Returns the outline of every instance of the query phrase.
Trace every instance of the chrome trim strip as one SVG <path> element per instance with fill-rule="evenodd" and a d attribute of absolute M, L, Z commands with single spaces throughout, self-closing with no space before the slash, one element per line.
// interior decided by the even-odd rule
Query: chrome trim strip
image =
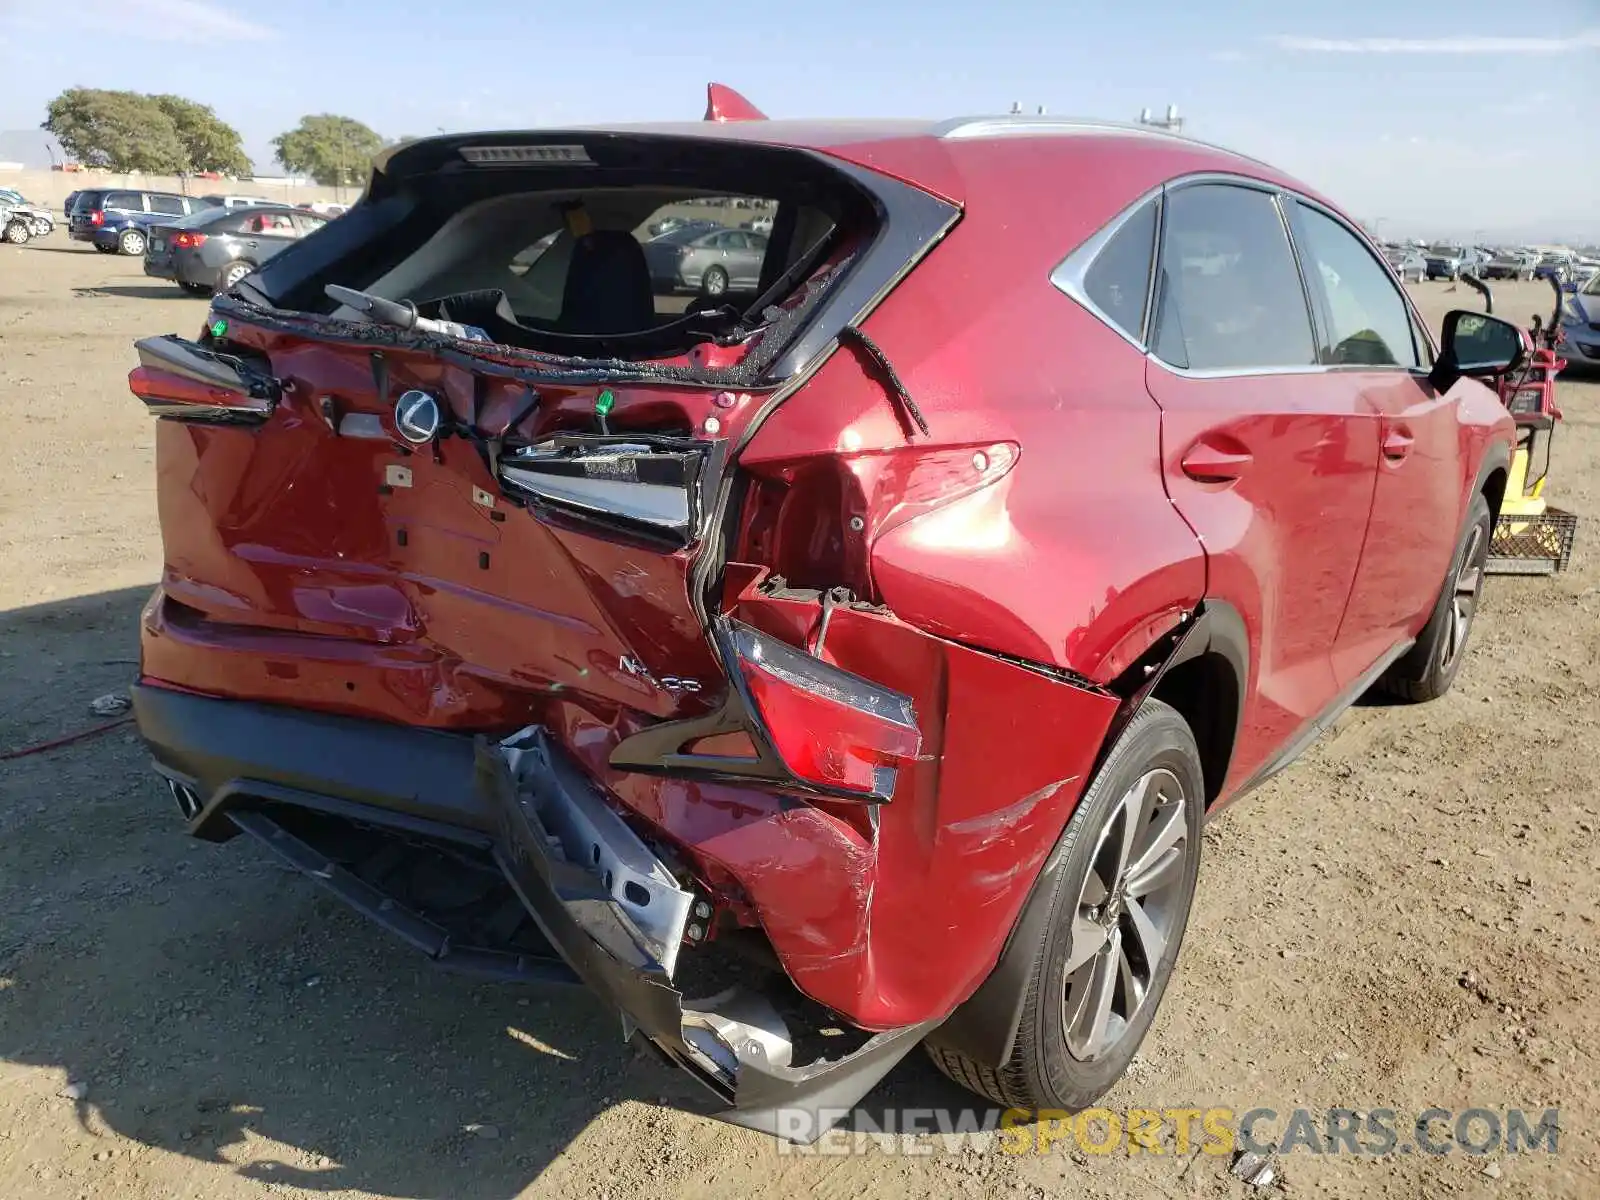
<path fill-rule="evenodd" d="M 159 418 L 197 423 L 224 425 L 256 426 L 265 422 L 270 415 L 270 410 L 224 405 L 201 405 L 159 398 L 140 397 L 151 414 Z"/>
<path fill-rule="evenodd" d="M 690 496 L 687 488 L 619 480 L 589 478 L 545 473 L 530 465 L 520 466 L 513 461 L 502 460 L 499 473 L 503 481 L 534 496 L 584 509 L 599 514 L 607 514 L 687 534 L 690 520 Z"/>

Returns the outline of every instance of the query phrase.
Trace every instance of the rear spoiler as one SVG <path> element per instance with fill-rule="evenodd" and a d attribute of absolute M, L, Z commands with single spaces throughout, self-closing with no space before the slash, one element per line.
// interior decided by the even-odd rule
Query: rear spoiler
<path fill-rule="evenodd" d="M 766 115 L 736 90 L 712 81 L 707 88 L 707 105 L 703 120 L 717 122 L 767 120 Z"/>

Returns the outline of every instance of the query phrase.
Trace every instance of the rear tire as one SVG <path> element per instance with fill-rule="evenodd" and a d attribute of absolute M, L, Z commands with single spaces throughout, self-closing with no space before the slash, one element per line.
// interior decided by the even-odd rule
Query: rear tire
<path fill-rule="evenodd" d="M 1378 683 L 1383 692 L 1408 702 L 1419 703 L 1435 699 L 1448 692 L 1464 658 L 1472 623 L 1481 599 L 1486 560 L 1492 535 L 1493 517 L 1486 498 L 1478 493 L 1471 504 L 1466 525 L 1434 609 L 1411 651 L 1398 660 Z"/>
<path fill-rule="evenodd" d="M 185 281 L 179 281 L 180 288 L 186 293 L 197 296 L 208 296 L 213 293 L 213 289 L 208 286 Z"/>
<path fill-rule="evenodd" d="M 124 231 L 119 237 L 117 244 L 117 249 L 120 254 L 131 256 L 143 256 L 146 246 L 146 239 L 143 233 L 137 230 L 130 229 Z"/>
<path fill-rule="evenodd" d="M 240 281 L 256 269 L 254 264 L 239 259 L 225 265 L 219 272 L 217 285 L 213 290 L 215 294 L 226 294 Z"/>
<path fill-rule="evenodd" d="M 704 295 L 711 296 L 721 296 L 725 294 L 729 285 L 729 277 L 727 271 L 720 266 L 712 266 L 705 271 L 701 283 L 701 290 Z"/>
<path fill-rule="evenodd" d="M 1187 722 L 1165 703 L 1147 700 L 1126 728 L 1077 806 L 1051 857 L 1062 856 L 1045 933 L 1036 948 L 1011 1059 L 997 1070 L 945 1047 L 926 1046 L 935 1064 L 949 1079 L 1007 1107 L 1080 1109 L 1092 1103 L 1122 1076 L 1148 1031 L 1174 966 L 1193 899 L 1198 870 L 1205 791 L 1196 743 Z"/>
<path fill-rule="evenodd" d="M 16 245 L 26 244 L 32 236 L 31 230 L 25 221 L 12 221 L 5 226 L 4 233 L 5 242 Z"/>
<path fill-rule="evenodd" d="M 116 246 L 110 246 L 94 243 L 94 249 L 98 252 L 108 254 L 113 254 L 117 252 Z"/>

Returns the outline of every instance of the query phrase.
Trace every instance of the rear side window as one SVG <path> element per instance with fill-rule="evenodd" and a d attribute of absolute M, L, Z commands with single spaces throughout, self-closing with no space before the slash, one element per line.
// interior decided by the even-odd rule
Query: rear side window
<path fill-rule="evenodd" d="M 1084 274 L 1084 292 L 1101 313 L 1137 342 L 1142 340 L 1144 315 L 1157 222 L 1155 202 L 1142 206 L 1123 223 L 1106 243 Z"/>
<path fill-rule="evenodd" d="M 293 239 L 300 235 L 288 213 L 246 209 L 237 210 L 244 219 L 244 233 L 271 238 Z"/>
<path fill-rule="evenodd" d="M 151 194 L 148 198 L 151 212 L 170 215 L 184 215 L 187 211 L 183 197 L 170 195 Z"/>
<path fill-rule="evenodd" d="M 105 196 L 102 208 L 131 211 L 144 211 L 143 197 L 139 193 L 125 192 L 112 192 Z"/>
<path fill-rule="evenodd" d="M 1388 274 L 1352 233 L 1324 212 L 1298 204 L 1300 234 L 1306 271 L 1319 284 L 1326 301 L 1329 329 L 1325 359 L 1329 364 L 1414 367 L 1419 365 L 1408 306 Z"/>
<path fill-rule="evenodd" d="M 1164 362 L 1186 369 L 1245 373 L 1253 370 L 1316 365 L 1318 360 L 1307 303 L 1286 230 L 1273 196 L 1257 189 L 1225 185 L 1196 185 L 1175 190 L 1166 197 L 1155 352 Z"/>

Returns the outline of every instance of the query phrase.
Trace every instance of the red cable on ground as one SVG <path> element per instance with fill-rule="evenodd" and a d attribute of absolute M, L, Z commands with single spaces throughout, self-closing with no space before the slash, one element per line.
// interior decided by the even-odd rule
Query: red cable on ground
<path fill-rule="evenodd" d="M 117 720 L 50 741 L 41 743 L 0 754 L 0 761 L 7 761 L 21 758 L 67 745 L 105 732 L 130 723 L 135 719 L 131 714 Z"/>

